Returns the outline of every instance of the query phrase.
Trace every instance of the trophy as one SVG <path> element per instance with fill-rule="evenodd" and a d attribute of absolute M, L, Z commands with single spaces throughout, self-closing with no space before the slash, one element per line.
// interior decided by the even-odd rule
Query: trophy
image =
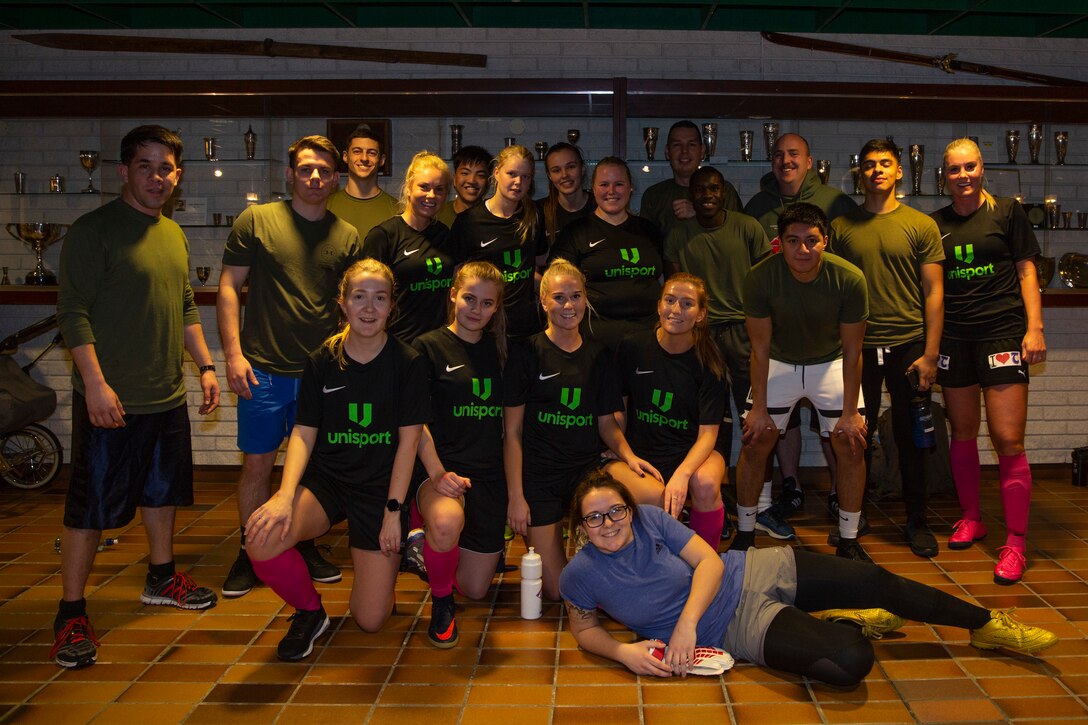
<path fill-rule="evenodd" d="M 1055 131 L 1054 135 L 1056 158 L 1056 165 L 1064 165 L 1068 147 L 1068 137 L 1069 135 L 1067 131 Z"/>
<path fill-rule="evenodd" d="M 1043 134 L 1041 125 L 1033 122 L 1029 127 L 1029 132 L 1028 136 L 1030 160 L 1032 164 L 1040 164 L 1040 153 L 1042 144 Z"/>
<path fill-rule="evenodd" d="M 26 285 L 54 285 L 58 282 L 55 274 L 45 268 L 42 257 L 44 250 L 54 243 L 62 239 L 67 231 L 70 225 L 39 222 L 32 223 L 8 223 L 5 228 L 14 237 L 22 241 L 33 249 L 36 255 L 36 266 L 26 277 Z"/>
<path fill-rule="evenodd" d="M 659 133 L 659 127 L 643 127 L 644 144 L 646 149 L 646 159 L 653 162 Z"/>
<path fill-rule="evenodd" d="M 203 139 L 204 145 L 204 152 L 207 161 L 218 161 L 218 155 L 219 145 L 215 137 L 206 137 Z"/>
<path fill-rule="evenodd" d="M 945 196 L 945 176 L 943 165 L 935 168 L 935 178 L 937 193 L 938 196 Z"/>
<path fill-rule="evenodd" d="M 205 286 L 210 276 L 211 267 L 207 266 L 196 266 L 196 274 L 201 286 Z"/>
<path fill-rule="evenodd" d="M 1016 158 L 1018 153 L 1020 132 L 1019 130 L 1007 130 L 1005 140 L 1008 162 L 1010 164 L 1017 164 Z"/>
<path fill-rule="evenodd" d="M 548 147 L 548 143 L 545 141 L 537 141 L 534 145 L 538 160 L 543 161 L 544 162 Z"/>
<path fill-rule="evenodd" d="M 754 137 L 754 133 L 749 130 L 743 130 L 739 132 L 740 138 L 740 148 L 741 160 L 745 162 L 751 162 L 752 158 L 752 150 Z"/>
<path fill-rule="evenodd" d="M 850 168 L 853 184 L 853 195 L 860 195 L 864 193 L 861 185 L 860 160 L 860 154 L 854 154 L 850 156 Z"/>
<path fill-rule="evenodd" d="M 1056 259 L 1053 257 L 1039 255 L 1034 258 L 1034 264 L 1036 268 L 1039 287 L 1041 291 L 1049 287 L 1056 270 Z"/>
<path fill-rule="evenodd" d="M 256 141 L 257 137 L 250 124 L 247 131 L 243 136 L 245 152 L 247 160 L 253 160 L 255 157 Z"/>
<path fill-rule="evenodd" d="M 1088 255 L 1071 252 L 1063 255 L 1058 262 L 1058 275 L 1064 286 L 1071 288 L 1088 288 Z"/>
<path fill-rule="evenodd" d="M 93 173 L 99 166 L 99 151 L 87 151 L 81 150 L 79 154 L 80 165 L 88 172 L 88 187 L 83 190 L 83 193 L 96 193 L 97 190 L 93 187 Z"/>
<path fill-rule="evenodd" d="M 778 123 L 772 122 L 765 122 L 763 125 L 763 130 L 767 156 L 766 157 L 769 162 L 772 158 L 778 137 L 779 127 Z"/>
<path fill-rule="evenodd" d="M 1061 209 L 1061 205 L 1055 201 L 1049 200 L 1045 202 L 1045 207 L 1047 218 L 1047 225 L 1049 229 L 1060 229 Z"/>
<path fill-rule="evenodd" d="M 817 161 L 817 173 L 822 184 L 826 185 L 829 183 L 830 173 L 830 160 L 821 159 Z"/>
<path fill-rule="evenodd" d="M 921 195 L 922 174 L 924 170 L 924 145 L 916 144 L 912 144 L 909 150 L 909 161 L 911 177 L 912 191 L 912 195 Z"/>
<path fill-rule="evenodd" d="M 504 148 L 507 148 L 516 145 L 516 137 L 504 137 Z"/>
<path fill-rule="evenodd" d="M 705 150 L 704 161 L 709 162 L 711 158 L 715 153 L 716 149 L 717 135 L 717 123 L 704 123 L 702 126 L 702 139 Z"/>
<path fill-rule="evenodd" d="M 451 140 L 451 156 L 455 155 L 462 149 L 462 139 L 463 125 L 459 124 L 450 124 Z"/>
<path fill-rule="evenodd" d="M 577 145 L 578 141 L 580 137 L 580 131 L 577 129 L 568 129 L 566 134 L 568 142 L 572 145 Z"/>

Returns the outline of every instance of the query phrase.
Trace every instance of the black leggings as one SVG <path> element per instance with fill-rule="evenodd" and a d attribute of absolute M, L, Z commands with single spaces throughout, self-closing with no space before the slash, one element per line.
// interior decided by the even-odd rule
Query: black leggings
<path fill-rule="evenodd" d="M 896 575 L 874 564 L 795 549 L 797 592 L 794 607 L 788 607 L 775 616 L 767 630 L 764 645 L 764 660 L 768 666 L 843 687 L 854 686 L 869 673 L 874 659 L 872 647 L 856 627 L 816 619 L 805 613 L 836 608 L 858 609 L 882 608 L 910 620 L 970 629 L 980 628 L 990 620 L 989 611 L 931 587 Z"/>

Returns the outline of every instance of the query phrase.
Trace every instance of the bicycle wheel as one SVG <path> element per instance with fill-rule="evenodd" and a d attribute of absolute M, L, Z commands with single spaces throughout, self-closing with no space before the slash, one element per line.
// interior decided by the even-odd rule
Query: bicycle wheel
<path fill-rule="evenodd" d="M 24 489 L 34 489 L 47 485 L 53 481 L 59 472 L 63 458 L 61 444 L 53 432 L 46 427 L 36 424 L 31 424 L 21 429 L 9 434 L 0 439 L 0 455 L 6 462 L 5 470 L 0 475 L 6 481 L 12 485 Z"/>

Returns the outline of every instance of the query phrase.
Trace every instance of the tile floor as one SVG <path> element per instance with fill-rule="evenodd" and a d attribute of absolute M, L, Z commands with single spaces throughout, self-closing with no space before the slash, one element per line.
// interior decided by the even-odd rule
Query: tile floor
<path fill-rule="evenodd" d="M 991 581 L 996 548 L 1003 543 L 1000 522 L 988 515 L 992 535 L 980 546 L 927 561 L 913 557 L 899 538 L 900 503 L 890 502 L 872 507 L 873 532 L 864 542 L 875 559 L 888 568 L 993 608 L 1016 606 L 1024 619 L 1056 631 L 1062 641 L 1039 658 L 986 653 L 970 648 L 964 631 L 913 623 L 876 644 L 878 662 L 863 685 L 846 692 L 743 663 L 721 678 L 668 681 L 635 677 L 619 666 L 581 652 L 567 631 L 558 605 L 546 606 L 543 619 L 529 622 L 519 619 L 517 572 L 502 576 L 485 602 L 460 602 L 461 644 L 442 652 L 426 643 L 429 603 L 425 586 L 412 575 L 400 575 L 397 614 L 381 634 L 363 634 L 345 615 L 351 578 L 345 532 L 340 526 L 325 538 L 346 579 L 321 590 L 335 624 L 307 663 L 278 663 L 274 650 L 290 614 L 271 592 L 262 588 L 201 613 L 144 607 L 138 601 L 146 566 L 142 528 L 136 523 L 117 534 L 121 542 L 100 553 L 90 581 L 89 611 L 102 642 L 98 664 L 82 671 L 63 671 L 50 662 L 51 624 L 60 594 L 59 559 L 53 543 L 60 530 L 64 484 L 39 493 L 0 488 L 0 723 L 302 723 L 443 724 L 697 723 L 1072 722 L 1088 722 L 1088 489 L 1071 487 L 1068 466 L 1036 470 L 1028 573 L 1023 584 L 1002 588 Z M 179 513 L 178 558 L 203 583 L 218 586 L 236 551 L 232 473 L 201 471 L 197 506 Z M 796 518 L 801 546 L 824 552 L 829 521 L 814 483 L 804 513 Z M 946 536 L 959 511 L 953 499 L 944 496 L 932 502 L 931 523 Z M 987 484 L 983 510 L 1001 511 L 995 484 Z M 516 563 L 524 548 L 510 544 L 510 560 Z"/>

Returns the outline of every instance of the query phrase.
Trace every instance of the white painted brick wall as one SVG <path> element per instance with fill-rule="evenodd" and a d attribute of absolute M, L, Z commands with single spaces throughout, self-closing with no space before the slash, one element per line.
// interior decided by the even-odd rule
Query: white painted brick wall
<path fill-rule="evenodd" d="M 231 31 L 231 38 L 263 39 L 488 54 L 487 69 L 356 63 L 342 61 L 92 53 L 72 55 L 13 40 L 8 32 L 0 33 L 0 80 L 86 80 L 89 90 L 99 79 L 195 80 L 341 78 L 602 78 L 606 77 L 914 83 L 1004 83 L 966 74 L 947 75 L 934 69 L 804 51 L 768 44 L 756 33 L 599 30 L 488 29 L 304 29 L 291 31 Z M 180 130 L 187 145 L 186 196 L 211 198 L 210 211 L 235 214 L 246 191 L 257 187 L 263 200 L 283 188 L 277 161 L 264 167 L 223 164 L 225 178 L 213 179 L 200 147 L 203 136 L 220 138 L 223 159 L 240 157 L 247 120 L 155 118 L 151 102 L 147 118 L 110 120 L 0 119 L 0 222 L 44 220 L 67 223 L 94 207 L 101 198 L 74 194 L 11 196 L 12 171 L 26 170 L 31 191 L 45 191 L 51 173 L 65 176 L 69 192 L 85 187 L 87 177 L 77 162 L 78 149 L 98 149 L 115 160 L 120 136 L 136 123 L 157 122 Z M 1029 458 L 1035 463 L 1068 462 L 1070 448 L 1088 444 L 1088 316 L 1084 308 L 1045 310 L 1049 362 L 1034 369 L 1028 427 Z M 479 143 L 496 152 L 507 135 L 523 143 L 564 140 L 568 127 L 581 130 L 580 145 L 591 160 L 612 153 L 611 119 L 521 118 L 513 107 L 506 118 L 394 118 L 393 176 L 381 184 L 393 194 L 413 152 L 426 147 L 449 155 L 449 123 L 465 125 L 465 143 Z M 933 193 L 932 171 L 947 140 L 966 134 L 979 135 L 987 164 L 1004 162 L 1004 125 L 941 123 L 912 119 L 897 123 L 780 120 L 782 132 L 796 131 L 810 138 L 814 157 L 832 161 L 832 183 L 849 190 L 848 159 L 867 138 L 893 135 L 898 145 L 926 144 L 924 192 Z M 938 56 L 951 51 L 966 59 L 1088 81 L 1088 44 L 1076 40 L 891 36 L 834 36 L 833 40 Z M 744 201 L 757 191 L 760 176 L 767 171 L 759 122 L 719 118 L 718 151 L 712 160 L 737 187 Z M 191 365 L 186 371 L 198 463 L 236 465 L 234 396 L 226 392 L 221 409 L 207 419 L 198 419 L 199 385 Z M 1020 149 L 1019 187 L 1028 201 L 1056 194 L 1066 210 L 1088 209 L 1088 176 L 1082 166 L 1047 170 L 1027 165 L 1026 126 Z M 306 133 L 324 133 L 324 119 L 256 119 L 251 120 L 258 137 L 258 158 L 282 159 L 289 141 Z M 636 207 L 641 190 L 669 175 L 660 144 L 656 163 L 643 162 L 642 126 L 659 126 L 664 133 L 675 117 L 629 119 L 627 154 L 636 177 Z M 60 405 L 48 423 L 67 445 L 70 428 L 70 358 L 58 348 L 40 362 L 34 376 L 58 390 Z M 193 266 L 209 265 L 218 270 L 226 228 L 189 227 Z M 1042 234 L 1044 253 L 1057 257 L 1068 251 L 1088 252 L 1088 231 L 1056 231 Z M 0 338 L 52 312 L 46 307 L 0 307 Z M 30 253 L 18 242 L 3 235 L 0 258 L 15 282 L 32 267 Z M 1088 125 L 1071 127 L 1069 164 L 1088 164 Z M 212 307 L 200 308 L 206 336 L 222 373 L 223 365 Z M 738 131 L 756 131 L 753 163 L 738 162 Z M 1013 193 L 1016 173 L 990 168 L 990 181 L 1000 193 Z M 109 166 L 94 173 L 97 188 L 117 192 L 115 169 Z M 817 441 L 806 431 L 803 464 L 814 465 L 822 460 Z M 140 33 L 184 37 L 227 37 L 225 32 L 166 30 Z M 943 200 L 930 196 L 905 201 L 927 212 L 943 204 Z M 46 344 L 44 338 L 25 345 L 17 355 L 22 362 Z M 59 244 L 46 253 L 46 264 L 56 270 Z M 997 462 L 987 440 L 982 440 L 984 463 Z M 1044 157 L 1054 158 L 1049 125 Z"/>

